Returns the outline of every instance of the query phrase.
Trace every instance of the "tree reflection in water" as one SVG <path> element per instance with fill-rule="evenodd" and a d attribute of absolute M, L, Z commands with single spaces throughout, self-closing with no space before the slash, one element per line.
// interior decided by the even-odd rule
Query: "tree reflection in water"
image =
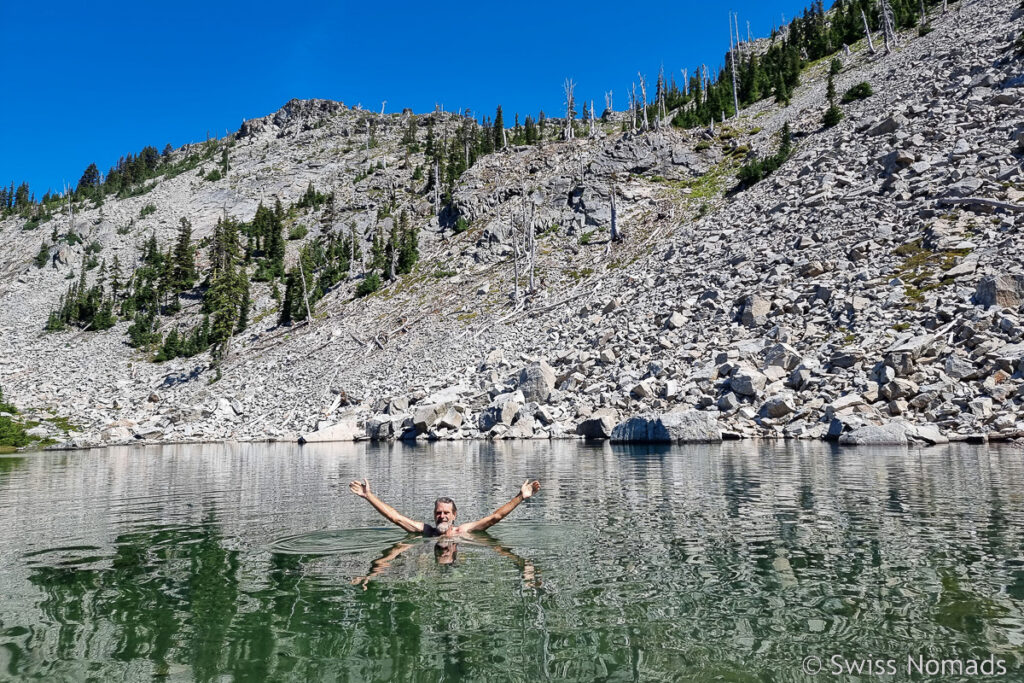
<path fill-rule="evenodd" d="M 765 681 L 794 679 L 804 655 L 826 653 L 983 657 L 994 652 L 1019 673 L 1019 643 L 1024 641 L 1024 467 L 1018 458 L 958 451 L 923 455 L 780 448 L 759 451 L 719 449 L 579 450 L 567 461 L 546 451 L 523 466 L 553 483 L 520 522 L 450 544 L 410 537 L 354 551 L 299 555 L 272 552 L 246 535 L 237 504 L 202 494 L 180 515 L 157 509 L 146 523 L 109 523 L 120 531 L 107 543 L 55 546 L 35 537 L 36 550 L 0 564 L 0 586 L 8 597 L 0 607 L 0 678 L 253 680 L 632 679 L 715 678 Z M 504 475 L 476 453 L 460 486 L 484 491 Z M 443 452 L 431 463 L 407 465 L 412 479 L 421 466 L 456 468 Z M 0 476 L 0 494 L 27 470 L 31 463 Z M 310 495 L 310 509 L 337 500 Z M 21 542 L 14 531 L 0 533 L 7 546 Z M 485 510 L 490 502 L 482 497 L 471 504 Z"/>

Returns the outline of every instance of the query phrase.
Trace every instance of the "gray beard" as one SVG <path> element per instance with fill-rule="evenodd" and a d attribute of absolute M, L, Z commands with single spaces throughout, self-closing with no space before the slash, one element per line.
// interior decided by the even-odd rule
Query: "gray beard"
<path fill-rule="evenodd" d="M 451 527 L 450 523 L 443 522 L 438 524 L 436 528 L 439 533 L 444 534 L 449 531 Z"/>

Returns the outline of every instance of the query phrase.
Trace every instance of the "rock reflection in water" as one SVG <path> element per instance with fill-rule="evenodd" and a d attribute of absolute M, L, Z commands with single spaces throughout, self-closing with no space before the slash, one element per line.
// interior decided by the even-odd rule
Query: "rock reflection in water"
<path fill-rule="evenodd" d="M 214 446 L 125 449 L 21 458 L 16 466 L 0 466 L 0 518 L 0 679 L 51 678 L 313 680 L 480 679 L 800 680 L 799 664 L 806 655 L 980 657 L 996 654 L 1018 675 L 1024 632 L 1024 472 L 1021 451 L 967 448 L 835 451 L 817 444 L 638 449 L 527 444 L 441 444 L 427 448 Z M 436 495 L 451 495 L 467 518 L 497 507 L 526 475 L 542 479 L 544 490 L 494 529 L 447 546 L 378 527 L 380 519 L 346 491 L 344 482 L 367 475 L 384 497 L 408 515 L 427 518 Z"/>

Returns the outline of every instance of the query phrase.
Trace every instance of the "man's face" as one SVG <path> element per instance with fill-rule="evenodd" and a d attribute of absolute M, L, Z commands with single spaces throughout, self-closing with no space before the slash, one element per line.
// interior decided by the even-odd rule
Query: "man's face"
<path fill-rule="evenodd" d="M 451 503 L 438 502 L 435 507 L 434 514 L 435 527 L 442 533 L 446 533 L 454 521 L 456 514 Z"/>

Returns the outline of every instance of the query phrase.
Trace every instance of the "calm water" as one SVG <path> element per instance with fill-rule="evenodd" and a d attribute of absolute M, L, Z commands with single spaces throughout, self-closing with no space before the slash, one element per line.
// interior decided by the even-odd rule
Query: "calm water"
<path fill-rule="evenodd" d="M 0 458 L 0 680 L 556 680 L 796 681 L 853 679 L 831 675 L 835 654 L 845 667 L 863 660 L 892 659 L 897 675 L 863 675 L 856 680 L 907 680 L 907 659 L 1004 660 L 1006 682 L 1024 680 L 1024 451 L 968 448 L 840 452 L 818 445 L 627 449 L 543 443 L 447 444 L 424 448 L 215 446 L 137 448 Z M 488 533 L 447 548 L 388 527 L 366 502 L 347 492 L 347 481 L 365 475 L 379 496 L 410 516 L 427 520 L 436 495 L 455 497 L 461 522 L 483 515 L 508 500 L 527 476 L 542 479 L 541 491 Z M 916 675 L 914 680 L 980 680 L 982 676 L 952 675 Z M 823 670 L 816 678 L 801 672 L 816 656 Z"/>

